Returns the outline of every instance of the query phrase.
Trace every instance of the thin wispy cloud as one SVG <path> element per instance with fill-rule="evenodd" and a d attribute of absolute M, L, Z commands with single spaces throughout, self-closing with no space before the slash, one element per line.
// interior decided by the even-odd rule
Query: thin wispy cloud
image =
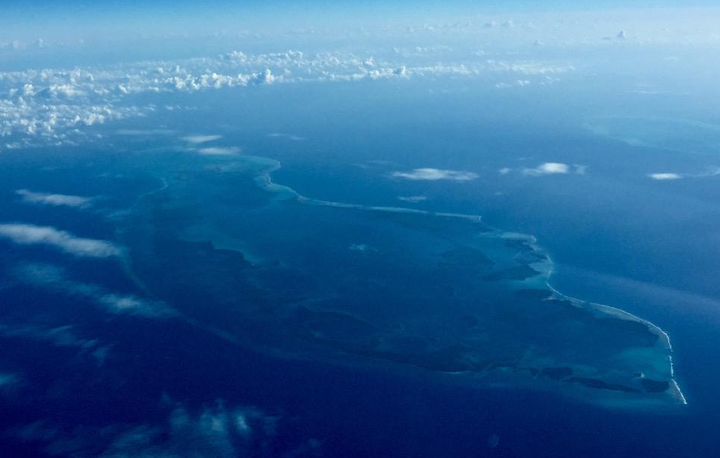
<path fill-rule="evenodd" d="M 534 177 L 539 177 L 553 175 L 564 175 L 568 174 L 583 175 L 587 173 L 588 166 L 577 164 L 570 165 L 565 163 L 553 162 L 544 162 L 535 167 L 523 167 L 514 169 L 514 168 L 505 167 L 498 170 L 498 173 L 502 175 L 508 175 L 512 173 L 518 173 L 525 176 Z"/>
<path fill-rule="evenodd" d="M 54 194 L 38 192 L 34 192 L 26 189 L 20 189 L 15 192 L 20 197 L 23 202 L 28 203 L 53 206 L 62 206 L 83 209 L 90 207 L 91 205 L 92 198 L 72 195 Z"/>
<path fill-rule="evenodd" d="M 191 136 L 182 137 L 181 139 L 189 143 L 194 144 L 201 144 L 218 140 L 223 137 L 220 135 L 195 135 Z"/>
<path fill-rule="evenodd" d="M 570 168 L 567 164 L 561 163 L 551 162 L 547 162 L 549 163 L 544 163 L 534 168 L 526 168 L 522 170 L 522 174 L 529 176 L 540 176 L 558 174 L 566 174 L 570 172 Z"/>
<path fill-rule="evenodd" d="M 283 442 L 278 441 L 278 431 L 282 426 L 282 417 L 269 414 L 258 408 L 242 406 L 233 406 L 221 399 L 197 408 L 192 408 L 172 400 L 165 396 L 161 407 L 168 409 L 164 419 L 156 422 L 119 425 L 97 430 L 80 428 L 74 430 L 55 425 L 47 421 L 35 422 L 12 431 L 18 439 L 45 443 L 48 450 L 59 449 L 64 450 L 69 442 L 73 445 L 74 456 L 98 456 L 102 458 L 126 458 L 130 457 L 151 458 L 213 457 L 218 458 L 232 458 L 258 456 L 268 456 L 268 450 L 273 450 L 272 456 L 319 456 L 321 443 L 314 439 Z"/>
<path fill-rule="evenodd" d="M 235 51 L 226 54 L 187 59 L 129 62 L 114 66 L 92 65 L 67 71 L 61 68 L 55 69 L 0 72 L 0 93 L 9 95 L 0 105 L 0 137 L 15 137 L 13 141 L 0 145 L 0 149 L 15 149 L 34 145 L 69 144 L 82 140 L 84 128 L 121 120 L 141 118 L 156 112 L 159 107 L 142 102 L 135 96 L 139 94 L 174 93 L 189 93 L 230 88 L 247 88 L 275 83 L 302 84 L 309 82 L 352 82 L 449 76 L 472 78 L 485 74 L 497 74 L 510 86 L 542 85 L 555 84 L 561 75 L 575 70 L 572 65 L 531 60 L 485 61 L 471 53 L 472 58 L 457 60 L 456 53 L 440 50 L 449 48 L 441 46 L 415 46 L 410 54 L 399 50 L 384 59 L 375 59 L 371 53 L 350 53 L 344 48 L 312 54 L 298 51 L 251 54 Z M 140 129 L 131 127 L 115 130 L 114 135 L 137 138 L 177 135 L 177 131 L 160 127 L 156 129 Z M 202 145 L 215 135 L 199 134 L 183 137 L 191 144 Z M 431 66 L 416 57 L 429 52 L 441 59 Z M 285 139 L 300 141 L 303 137 L 282 134 Z M 165 110 L 176 110 L 177 105 L 164 105 Z"/>
<path fill-rule="evenodd" d="M 720 167 L 708 167 L 704 172 L 694 173 L 679 173 L 671 172 L 651 173 L 647 175 L 651 179 L 659 181 L 671 181 L 683 179 L 688 178 L 702 178 L 715 177 L 720 176 Z"/>
<path fill-rule="evenodd" d="M 114 132 L 118 135 L 127 136 L 167 136 L 175 134 L 175 131 L 167 129 L 120 129 Z"/>
<path fill-rule="evenodd" d="M 469 181 L 477 179 L 478 175 L 474 173 L 465 171 L 446 170 L 431 168 L 420 168 L 405 172 L 396 171 L 391 174 L 392 177 L 418 181 L 436 181 L 440 180 L 459 181 Z"/>
<path fill-rule="evenodd" d="M 77 296 L 87 300 L 107 311 L 114 314 L 126 314 L 149 318 L 162 318 L 176 315 L 176 311 L 162 302 L 146 300 L 133 295 L 112 292 L 99 285 L 75 281 L 69 278 L 66 272 L 63 268 L 51 264 L 31 263 L 20 266 L 15 269 L 15 274 L 18 279 L 25 283 L 73 296 Z"/>
<path fill-rule="evenodd" d="M 0 224 L 0 237 L 19 245 L 45 245 L 78 257 L 106 258 L 113 256 L 119 256 L 122 252 L 121 248 L 110 242 L 102 240 L 78 237 L 68 232 L 48 226 L 38 226 L 30 224 L 14 223 Z"/>
<path fill-rule="evenodd" d="M 201 155 L 218 156 L 223 156 L 234 155 L 240 153 L 241 149 L 237 147 L 208 147 L 204 148 L 201 148 L 196 151 Z"/>
<path fill-rule="evenodd" d="M 104 294 L 97 297 L 98 302 L 106 307 L 110 312 L 118 314 L 128 314 L 141 316 L 151 318 L 168 316 L 175 314 L 172 310 L 163 304 L 158 302 L 149 301 L 130 295 L 122 295 L 110 293 Z"/>
<path fill-rule="evenodd" d="M 80 347 L 88 345 L 94 345 L 93 340 L 82 339 L 76 336 L 71 325 L 60 326 L 49 328 L 28 324 L 16 326 L 12 326 L 7 324 L 0 324 L 0 334 L 4 337 L 25 338 L 33 340 L 44 341 L 50 342 L 52 345 L 60 347 Z"/>
<path fill-rule="evenodd" d="M 294 141 L 302 141 L 306 139 L 303 137 L 291 134 L 281 133 L 272 133 L 267 135 L 269 136 L 267 137 L 274 138 L 283 138 L 288 139 Z"/>
<path fill-rule="evenodd" d="M 0 336 L 7 338 L 26 339 L 45 343 L 57 347 L 74 348 L 78 349 L 78 355 L 88 355 L 93 358 L 101 366 L 107 357 L 110 347 L 107 345 L 101 345 L 97 339 L 93 339 L 83 338 L 77 335 L 72 325 L 67 325 L 50 327 L 32 324 L 13 325 L 5 324 L 0 324 Z"/>
<path fill-rule="evenodd" d="M 652 173 L 648 175 L 651 179 L 660 181 L 677 180 L 683 178 L 683 175 L 676 173 Z"/>
<path fill-rule="evenodd" d="M 404 202 L 413 203 L 417 203 L 428 200 L 426 196 L 398 196 L 397 199 Z"/>

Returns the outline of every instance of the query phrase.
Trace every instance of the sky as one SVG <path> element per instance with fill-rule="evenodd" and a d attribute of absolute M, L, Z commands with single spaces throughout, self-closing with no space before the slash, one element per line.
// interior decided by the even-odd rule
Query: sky
<path fill-rule="evenodd" d="M 445 16 L 468 17 L 475 15 L 513 13 L 532 14 L 550 12 L 585 11 L 598 11 L 611 9 L 717 7 L 716 0 L 692 0 L 680 2 L 676 0 L 536 0 L 453 0 L 449 1 L 431 0 L 402 0 L 390 2 L 377 0 L 348 1 L 311 0 L 303 1 L 279 0 L 264 1 L 256 0 L 235 1 L 227 0 L 213 0 L 201 2 L 187 0 L 146 2 L 136 0 L 126 1 L 114 0 L 99 2 L 62 0 L 58 1 L 42 0 L 25 1 L 5 0 L 2 4 L 3 13 L 0 17 L 0 40 L 25 39 L 29 36 L 95 34 L 100 30 L 117 34 L 159 31 L 179 31 L 208 30 L 219 27 L 252 26 L 268 27 L 273 26 L 321 25 L 328 20 L 356 22 L 360 20 L 379 19 L 400 20 L 412 17 L 437 18 Z"/>

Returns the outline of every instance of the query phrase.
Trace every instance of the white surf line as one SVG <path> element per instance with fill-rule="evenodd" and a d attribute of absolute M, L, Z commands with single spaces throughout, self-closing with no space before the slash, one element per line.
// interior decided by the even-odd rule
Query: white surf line
<path fill-rule="evenodd" d="M 666 344 L 669 352 L 668 358 L 668 362 L 670 366 L 670 382 L 683 405 L 688 405 L 687 399 L 675 379 L 674 364 L 672 356 L 673 349 L 670 337 L 664 330 L 655 324 L 647 320 L 637 316 L 625 310 L 613 306 L 586 301 L 566 295 L 555 288 L 550 283 L 550 277 L 554 271 L 554 263 L 546 252 L 547 257 L 550 262 L 550 271 L 545 283 L 550 290 L 556 295 L 573 302 L 579 302 L 599 307 L 602 310 L 609 314 L 612 312 L 617 315 L 629 317 L 660 333 Z"/>
<path fill-rule="evenodd" d="M 271 173 L 282 167 L 280 161 L 273 161 L 276 162 L 259 176 L 262 188 L 275 193 L 286 191 L 294 195 L 300 203 L 311 205 L 324 206 L 371 211 L 394 213 L 402 213 L 465 219 L 476 222 L 482 221 L 482 215 L 477 215 L 456 213 L 427 211 L 403 207 L 385 206 L 370 206 L 358 204 L 351 204 L 310 198 L 303 196 L 293 189 L 286 186 L 277 184 L 272 181 Z"/>

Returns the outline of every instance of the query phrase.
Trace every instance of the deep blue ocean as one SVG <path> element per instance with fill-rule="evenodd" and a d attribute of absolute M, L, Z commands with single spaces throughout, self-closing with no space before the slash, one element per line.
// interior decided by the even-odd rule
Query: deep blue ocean
<path fill-rule="evenodd" d="M 73 321 L 79 330 L 113 344 L 108 359 L 100 365 L 74 347 L 6 336 L 0 337 L 0 369 L 23 374 L 23 389 L 0 398 L 0 457 L 101 456 L 116 425 L 164 423 L 172 400 L 195 412 L 221 398 L 228 405 L 253 406 L 278 421 L 268 438 L 247 444 L 250 456 L 405 457 L 604 457 L 713 457 L 720 451 L 720 283 L 716 282 L 720 271 L 720 188 L 716 177 L 663 181 L 648 179 L 649 173 L 670 172 L 698 174 L 720 164 L 720 156 L 634 145 L 589 131 L 585 124 L 609 115 L 716 121 L 693 100 L 656 102 L 626 101 L 597 92 L 583 95 L 581 88 L 543 89 L 532 97 L 482 92 L 463 82 L 441 80 L 426 83 L 308 85 L 301 91 L 279 85 L 240 93 L 218 91 L 177 103 L 198 104 L 198 110 L 97 128 L 107 139 L 84 147 L 4 152 L 0 157 L 0 220 L 52 226 L 93 238 L 113 240 L 117 237 L 113 218 L 98 218 L 96 213 L 18 204 L 14 191 L 21 188 L 78 195 L 101 195 L 107 214 L 130 207 L 136 196 L 159 186 L 150 171 L 134 165 L 132 155 L 154 155 L 178 142 L 165 136 L 114 136 L 113 129 L 163 128 L 186 134 L 221 134 L 226 145 L 239 145 L 245 153 L 279 160 L 283 167 L 272 174 L 273 182 L 291 187 L 304 196 L 328 201 L 482 215 L 485 223 L 508 231 L 534 234 L 556 264 L 551 284 L 567 295 L 620 308 L 661 326 L 672 338 L 676 375 L 689 404 L 659 411 L 600 407 L 557 393 L 520 389 L 459 386 L 412 374 L 277 357 L 233 344 L 185 322 L 144 320 L 124 315 L 109 317 L 82 296 L 11 283 L 12 265 L 30 259 L 69 266 L 79 278 L 119 293 L 139 294 L 119 263 L 96 264 L 93 260 L 71 259 L 40 247 L 0 245 L 5 288 L 0 289 L 0 320 L 5 323 Z M 433 168 L 473 172 L 479 178 L 466 182 L 393 179 L 392 172 Z M 517 171 L 548 162 L 583 165 L 586 172 L 530 177 Z M 422 195 L 425 199 L 411 204 L 397 198 Z M 28 434 L 27 425 L 35 425 L 46 434 Z"/>

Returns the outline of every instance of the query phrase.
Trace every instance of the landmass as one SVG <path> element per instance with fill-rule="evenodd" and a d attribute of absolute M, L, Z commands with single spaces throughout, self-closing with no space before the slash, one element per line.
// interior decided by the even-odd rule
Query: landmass
<path fill-rule="evenodd" d="M 251 348 L 283 357 L 316 359 L 331 363 L 412 369 L 454 381 L 491 386 L 526 386 L 556 390 L 592 401 L 615 405 L 661 405 L 686 403 L 673 374 L 671 340 L 659 327 L 621 310 L 564 296 L 549 285 L 553 262 L 532 236 L 501 231 L 485 224 L 479 216 L 329 202 L 303 197 L 292 189 L 273 183 L 269 175 L 280 166 L 274 160 L 241 155 L 204 164 L 201 159 L 171 160 L 156 169 L 168 186 L 141 198 L 122 230 L 123 243 L 129 247 L 130 267 L 148 294 L 174 305 L 186 319 Z"/>

